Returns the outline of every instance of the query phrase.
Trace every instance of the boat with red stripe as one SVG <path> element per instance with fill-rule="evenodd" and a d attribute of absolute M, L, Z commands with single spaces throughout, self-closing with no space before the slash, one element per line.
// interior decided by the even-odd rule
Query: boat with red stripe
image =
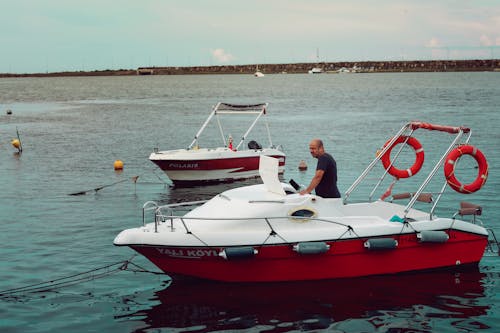
<path fill-rule="evenodd" d="M 207 201 L 168 204 L 161 206 L 151 201 L 144 204 L 142 226 L 122 231 L 114 240 L 114 245 L 130 247 L 147 258 L 167 274 L 230 282 L 265 282 L 319 280 L 389 274 L 464 266 L 477 265 L 487 249 L 498 253 L 498 245 L 491 230 L 485 227 L 479 217 L 483 209 L 475 204 L 457 201 L 457 209 L 446 206 L 438 211 L 444 215 L 439 217 L 436 212 L 448 183 L 438 171 L 450 159 L 449 154 L 470 140 L 470 129 L 463 127 L 452 127 L 411 121 L 386 143 L 373 160 L 340 198 L 323 198 L 312 194 L 300 195 L 298 186 L 278 181 L 279 160 L 265 156 L 260 156 L 259 171 L 263 183 L 226 190 Z M 441 155 L 427 154 L 438 157 L 428 168 L 423 160 L 422 166 L 406 178 L 389 172 L 402 155 L 400 150 L 407 146 L 418 154 L 407 138 L 414 138 L 416 130 L 432 131 L 452 138 Z M 421 176 L 422 184 L 416 186 L 410 181 L 413 190 L 396 194 L 391 193 L 397 188 L 405 189 L 403 181 Z M 402 144 L 389 159 L 389 163 L 378 163 L 393 147 Z M 462 195 L 467 192 L 459 191 L 449 183 L 453 195 Z M 427 192 L 435 181 L 439 191 Z M 368 199 L 361 199 L 368 188 Z M 453 168 L 459 168 L 457 156 Z M 418 151 L 426 146 L 418 144 Z"/>
<path fill-rule="evenodd" d="M 215 106 L 187 149 L 180 149 L 160 151 L 156 150 L 150 155 L 149 159 L 165 172 L 172 182 L 176 185 L 194 185 L 204 183 L 210 183 L 227 182 L 258 177 L 260 155 L 277 158 L 279 162 L 279 173 L 284 174 L 286 156 L 281 146 L 275 146 L 272 141 L 268 124 L 264 120 L 267 133 L 268 146 L 264 147 L 257 141 L 248 139 L 251 132 L 259 120 L 267 114 L 268 103 L 250 104 L 233 104 L 220 102 Z M 230 134 L 226 134 L 219 117 L 224 115 L 241 117 L 255 117 L 246 131 L 242 135 L 240 140 L 237 144 L 232 142 L 233 138 Z M 202 147 L 200 141 L 201 135 L 213 120 L 216 120 L 221 139 L 221 146 L 212 148 Z"/>

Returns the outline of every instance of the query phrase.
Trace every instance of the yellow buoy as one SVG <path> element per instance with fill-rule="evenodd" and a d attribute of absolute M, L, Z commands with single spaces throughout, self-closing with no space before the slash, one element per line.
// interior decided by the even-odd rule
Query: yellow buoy
<path fill-rule="evenodd" d="M 117 170 L 123 170 L 124 164 L 121 160 L 116 160 L 114 163 L 114 169 Z"/>
<path fill-rule="evenodd" d="M 19 149 L 21 145 L 20 140 L 18 139 L 13 139 L 11 142 L 12 146 L 16 148 L 17 149 Z"/>

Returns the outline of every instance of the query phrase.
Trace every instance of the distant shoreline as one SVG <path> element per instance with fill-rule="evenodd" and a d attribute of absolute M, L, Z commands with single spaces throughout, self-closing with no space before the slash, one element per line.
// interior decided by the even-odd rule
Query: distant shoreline
<path fill-rule="evenodd" d="M 411 61 L 374 61 L 340 62 L 301 63 L 281 64 L 261 64 L 239 65 L 206 66 L 164 67 L 141 67 L 134 69 L 53 72 L 41 73 L 0 73 L 0 78 L 17 77 L 62 77 L 85 76 L 118 76 L 153 75 L 185 75 L 208 74 L 253 74 L 257 69 L 264 74 L 275 74 L 286 73 L 291 74 L 306 73 L 314 67 L 321 69 L 323 73 L 376 73 L 399 72 L 464 72 L 493 71 L 500 72 L 500 59 L 489 59 L 485 60 L 431 60 L 421 61 L 417 60 Z"/>

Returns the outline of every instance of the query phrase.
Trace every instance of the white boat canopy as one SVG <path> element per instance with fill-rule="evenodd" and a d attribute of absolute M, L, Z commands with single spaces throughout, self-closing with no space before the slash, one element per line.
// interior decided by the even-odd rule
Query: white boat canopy
<path fill-rule="evenodd" d="M 245 141 L 259 119 L 266 114 L 268 103 L 250 104 L 233 104 L 218 102 L 213 108 L 207 119 L 196 134 L 193 141 L 188 148 L 189 150 L 198 144 L 198 140 L 200 136 L 215 115 L 224 146 L 227 146 L 226 138 L 220 121 L 218 117 L 219 114 L 245 115 L 256 114 L 256 118 L 241 138 L 240 142 L 237 144 L 236 149 L 239 149 L 244 142 Z M 265 122 L 270 148 L 273 146 L 268 124 L 269 123 Z"/>

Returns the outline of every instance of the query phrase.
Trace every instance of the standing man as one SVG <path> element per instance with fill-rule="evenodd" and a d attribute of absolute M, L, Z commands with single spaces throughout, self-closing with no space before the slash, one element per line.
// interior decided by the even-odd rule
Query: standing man
<path fill-rule="evenodd" d="M 337 186 L 337 171 L 336 162 L 332 156 L 325 152 L 322 140 L 318 139 L 313 139 L 309 145 L 309 149 L 312 156 L 318 159 L 317 166 L 315 174 L 308 187 L 304 190 L 300 191 L 301 195 L 307 194 L 315 190 L 316 195 L 325 198 L 340 198 L 341 196 Z"/>

